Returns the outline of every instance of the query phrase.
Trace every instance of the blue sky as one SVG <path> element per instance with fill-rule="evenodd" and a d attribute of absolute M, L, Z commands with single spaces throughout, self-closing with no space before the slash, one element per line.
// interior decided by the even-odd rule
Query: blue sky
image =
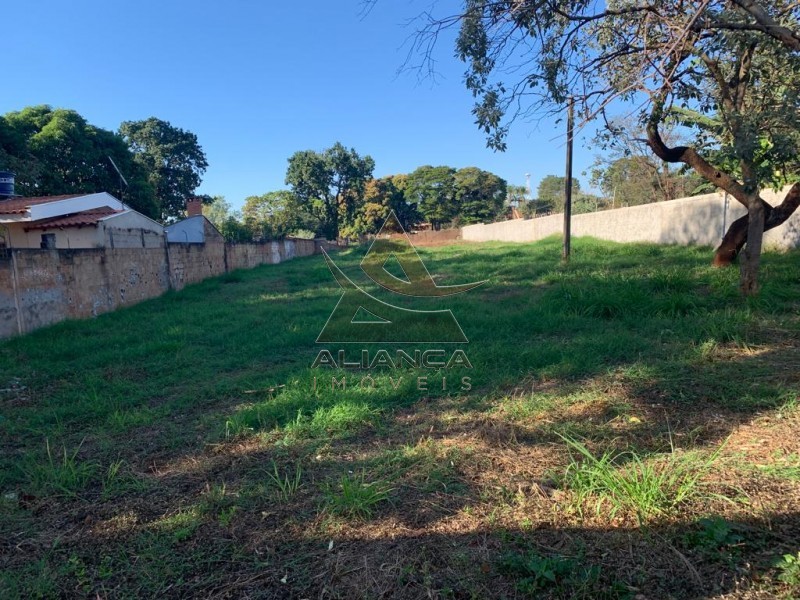
<path fill-rule="evenodd" d="M 544 174 L 564 174 L 563 123 L 515 124 L 505 154 L 486 149 L 484 136 L 473 123 L 471 95 L 462 84 L 463 65 L 453 56 L 452 35 L 444 36 L 437 47 L 437 81 L 420 81 L 416 70 L 397 74 L 409 51 L 406 42 L 415 29 L 406 23 L 430 5 L 430 0 L 382 0 L 364 16 L 360 0 L 285 2 L 276 1 L 142 0 L 135 2 L 28 0 L 5 4 L 3 22 L 5 55 L 0 114 L 39 103 L 74 109 L 95 125 L 115 130 L 122 121 L 156 116 L 197 134 L 210 162 L 200 192 L 223 195 L 236 207 L 246 196 L 283 188 L 287 158 L 296 150 L 321 150 L 338 141 L 376 159 L 375 176 L 409 172 L 423 164 L 479 167 L 496 173 L 510 182 L 523 185 L 529 172 L 534 189 Z M 593 153 L 576 140 L 575 173 L 586 186 L 588 177 L 580 176 L 593 163 Z M 444 14 L 459 4 L 454 0 L 441 0 L 435 10 Z"/>

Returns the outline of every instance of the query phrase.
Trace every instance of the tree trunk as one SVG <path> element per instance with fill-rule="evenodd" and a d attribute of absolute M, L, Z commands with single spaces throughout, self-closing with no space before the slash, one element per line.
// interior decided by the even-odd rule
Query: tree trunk
<path fill-rule="evenodd" d="M 727 266 L 733 262 L 744 246 L 748 238 L 749 216 L 745 215 L 731 224 L 715 254 L 713 264 L 718 267 Z M 764 226 L 763 231 L 767 231 L 783 224 L 797 209 L 800 204 L 800 183 L 796 183 L 789 191 L 780 205 L 774 208 L 762 200 L 762 205 L 764 209 Z"/>
<path fill-rule="evenodd" d="M 742 167 L 745 178 L 751 185 L 745 187 L 730 175 L 716 168 L 708 162 L 692 148 L 684 146 L 671 148 L 666 145 L 660 135 L 658 127 L 663 117 L 664 94 L 654 104 L 647 126 L 648 144 L 658 157 L 667 162 L 681 162 L 691 167 L 706 180 L 723 189 L 748 209 L 748 216 L 734 222 L 724 238 L 715 255 L 714 264 L 720 266 L 730 263 L 744 245 L 745 251 L 741 266 L 741 276 L 740 285 L 742 293 L 746 295 L 755 295 L 758 291 L 758 272 L 764 228 L 771 229 L 786 221 L 800 204 L 800 182 L 794 185 L 780 206 L 773 208 L 758 196 L 757 186 L 753 184 L 752 173 L 747 173 L 752 167 L 743 161 Z"/>
<path fill-rule="evenodd" d="M 760 201 L 753 201 L 748 210 L 748 217 L 747 240 L 740 267 L 740 289 L 744 296 L 756 296 L 759 290 L 758 275 L 764 229 L 765 217 L 764 203 Z"/>

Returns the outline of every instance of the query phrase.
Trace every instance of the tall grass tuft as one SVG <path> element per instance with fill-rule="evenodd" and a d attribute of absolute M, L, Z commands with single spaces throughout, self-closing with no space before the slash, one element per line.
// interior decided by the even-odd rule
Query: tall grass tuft
<path fill-rule="evenodd" d="M 607 509 L 611 518 L 621 513 L 634 513 L 640 525 L 674 512 L 680 505 L 692 499 L 704 495 L 702 478 L 707 474 L 718 457 L 723 445 L 707 458 L 701 459 L 695 454 L 678 455 L 674 451 L 655 459 L 642 457 L 634 451 L 615 453 L 608 451 L 597 457 L 581 443 L 573 439 L 559 434 L 570 448 L 570 462 L 562 478 L 563 485 L 572 491 L 575 508 L 582 514 L 583 507 L 593 499 L 596 515 Z"/>
<path fill-rule="evenodd" d="M 273 467 L 272 472 L 266 472 L 271 484 L 274 488 L 274 493 L 280 501 L 287 503 L 295 494 L 301 486 L 302 474 L 302 468 L 299 462 L 296 465 L 294 473 L 288 472 L 284 474 L 280 473 L 276 464 L 273 460 Z"/>
<path fill-rule="evenodd" d="M 54 454 L 47 438 L 46 443 L 46 458 L 42 460 L 29 459 L 23 469 L 33 490 L 41 494 L 49 494 L 64 495 L 74 497 L 79 491 L 83 490 L 99 468 L 98 463 L 91 461 L 79 461 L 77 457 L 83 442 L 70 454 L 64 445 L 60 454 Z"/>
<path fill-rule="evenodd" d="M 377 482 L 365 483 L 365 474 L 362 470 L 361 475 L 345 475 L 341 480 L 337 490 L 331 485 L 326 486 L 325 495 L 328 501 L 329 509 L 333 512 L 341 515 L 359 519 L 367 519 L 371 518 L 376 505 L 387 500 L 392 489 Z"/>

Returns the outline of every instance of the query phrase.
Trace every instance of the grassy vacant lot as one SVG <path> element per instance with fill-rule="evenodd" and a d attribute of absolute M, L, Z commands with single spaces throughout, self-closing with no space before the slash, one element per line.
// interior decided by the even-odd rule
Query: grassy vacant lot
<path fill-rule="evenodd" d="M 765 256 L 762 298 L 747 302 L 736 294 L 737 271 L 708 268 L 709 250 L 612 244 L 577 240 L 573 264 L 562 267 L 555 239 L 532 245 L 458 245 L 421 252 L 430 270 L 444 284 L 489 279 L 484 287 L 447 300 L 471 342 L 465 349 L 474 369 L 376 371 L 376 388 L 357 386 L 363 372 L 311 371 L 316 338 L 341 294 L 321 256 L 235 273 L 91 321 L 69 322 L 0 344 L 0 597 L 421 598 L 768 598 L 800 595 L 800 314 L 799 253 Z M 354 275 L 364 248 L 337 254 L 337 263 Z M 331 390 L 330 375 L 348 378 L 347 390 Z M 417 376 L 428 375 L 428 391 L 417 390 Z M 460 377 L 471 376 L 472 390 L 461 392 Z"/>

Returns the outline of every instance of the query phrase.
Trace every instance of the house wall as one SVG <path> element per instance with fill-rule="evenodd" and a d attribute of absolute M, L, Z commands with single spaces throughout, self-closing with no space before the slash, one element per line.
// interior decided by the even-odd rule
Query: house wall
<path fill-rule="evenodd" d="M 573 236 L 590 236 L 617 242 L 649 242 L 667 244 L 717 246 L 721 240 L 728 226 L 736 219 L 744 215 L 746 211 L 736 200 L 721 193 L 717 193 L 670 201 L 572 216 L 571 230 Z M 477 242 L 490 241 L 533 242 L 563 231 L 563 214 L 557 214 L 539 218 L 466 226 L 462 230 L 462 240 Z M 765 233 L 764 248 L 783 250 L 800 247 L 800 210 L 781 226 Z M 788 188 L 780 192 L 764 191 L 761 196 L 768 202 L 774 205 L 781 202 Z"/>
<path fill-rule="evenodd" d="M 131 211 L 111 216 L 98 222 L 97 226 L 39 229 L 25 232 L 25 227 L 31 224 L 26 222 L 0 224 L 0 231 L 9 230 L 12 248 L 20 248 L 41 249 L 42 234 L 55 234 L 56 249 L 103 248 L 163 248 L 164 244 L 163 226 L 135 212 Z"/>
<path fill-rule="evenodd" d="M 26 333 L 64 319 L 94 316 L 158 296 L 170 289 L 180 289 L 189 284 L 236 269 L 280 262 L 296 257 L 315 254 L 317 246 L 313 240 L 286 240 L 264 244 L 245 244 L 229 245 L 211 242 L 204 244 L 170 244 L 155 248 L 105 248 L 65 250 L 16 249 L 0 252 L 0 338 Z"/>
<path fill-rule="evenodd" d="M 0 226 L 0 230 L 7 226 L 11 240 L 11 248 L 22 248 L 41 249 L 42 234 L 55 234 L 56 246 L 59 249 L 96 248 L 103 246 L 103 238 L 102 231 L 97 227 L 92 226 L 63 229 L 54 228 L 50 229 L 37 229 L 26 232 L 24 228 L 30 223 L 8 223 Z"/>

